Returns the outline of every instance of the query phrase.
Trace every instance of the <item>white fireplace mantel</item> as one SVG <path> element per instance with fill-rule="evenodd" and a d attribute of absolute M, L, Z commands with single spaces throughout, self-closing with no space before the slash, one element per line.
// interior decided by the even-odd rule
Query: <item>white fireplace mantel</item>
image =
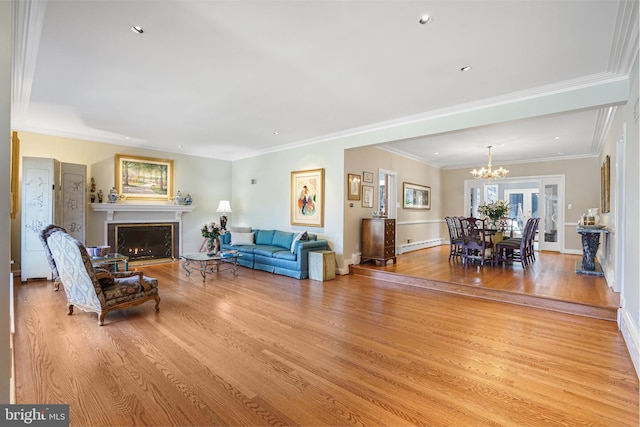
<path fill-rule="evenodd" d="M 180 221 L 182 213 L 194 211 L 195 205 L 174 205 L 170 204 L 132 203 L 93 203 L 89 205 L 94 211 L 107 213 L 107 221 L 113 221 L 116 212 L 172 212 L 175 216 L 175 220 Z"/>

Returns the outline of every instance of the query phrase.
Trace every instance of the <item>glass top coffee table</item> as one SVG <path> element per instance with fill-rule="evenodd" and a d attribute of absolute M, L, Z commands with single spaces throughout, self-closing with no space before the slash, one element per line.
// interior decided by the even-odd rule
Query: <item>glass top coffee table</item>
<path fill-rule="evenodd" d="M 124 266 L 124 271 L 128 271 L 128 267 L 129 257 L 118 253 L 110 253 L 104 256 L 96 256 L 90 257 L 92 263 L 94 267 L 98 267 L 107 264 L 113 263 L 113 268 L 114 272 L 119 272 L 118 262 L 122 262 Z"/>
<path fill-rule="evenodd" d="M 206 278 L 206 274 L 228 270 L 232 272 L 235 277 L 240 266 L 237 259 L 243 255 L 235 251 L 224 251 L 216 255 L 208 254 L 204 252 L 183 254 L 180 258 L 184 259 L 183 267 L 187 273 L 188 278 L 190 276 L 191 272 L 195 270 L 200 272 L 203 282 Z"/>

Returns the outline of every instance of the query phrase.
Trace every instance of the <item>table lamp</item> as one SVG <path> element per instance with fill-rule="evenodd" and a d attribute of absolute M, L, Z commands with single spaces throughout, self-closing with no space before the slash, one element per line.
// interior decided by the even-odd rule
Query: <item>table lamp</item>
<path fill-rule="evenodd" d="M 227 200 L 221 200 L 216 211 L 216 212 L 221 213 L 220 220 L 220 222 L 221 230 L 226 231 L 227 218 L 226 213 L 231 213 L 232 211 L 230 206 L 230 202 Z"/>

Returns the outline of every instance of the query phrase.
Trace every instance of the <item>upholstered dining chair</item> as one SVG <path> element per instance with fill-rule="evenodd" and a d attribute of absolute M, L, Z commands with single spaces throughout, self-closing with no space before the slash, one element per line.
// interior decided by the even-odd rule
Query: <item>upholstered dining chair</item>
<path fill-rule="evenodd" d="M 462 264 L 467 265 L 475 261 L 479 262 L 480 266 L 484 266 L 485 262 L 491 261 L 493 257 L 492 253 L 493 249 L 492 241 L 488 229 L 488 220 L 470 217 L 461 219 L 463 233 L 462 254 Z"/>
<path fill-rule="evenodd" d="M 521 238 L 509 238 L 495 244 L 494 265 L 501 263 L 511 263 L 520 262 L 524 269 L 530 264 L 535 261 L 535 253 L 534 249 L 535 237 L 540 218 L 529 218 L 524 227 L 523 233 Z"/>
<path fill-rule="evenodd" d="M 63 286 L 68 302 L 68 314 L 72 315 L 74 306 L 86 311 L 98 313 L 98 324 L 102 326 L 107 313 L 114 310 L 122 309 L 151 300 L 155 300 L 155 308 L 158 312 L 160 299 L 158 292 L 158 284 L 157 279 L 144 276 L 141 272 L 128 272 L 114 273 L 104 270 L 94 268 L 84 245 L 68 234 L 63 228 L 53 225 L 48 225 L 40 234 L 47 254 L 51 255 L 50 264 L 53 272 Z"/>
<path fill-rule="evenodd" d="M 463 240 L 462 225 L 459 217 L 444 217 L 447 224 L 450 238 L 450 251 L 449 260 L 461 257 L 462 253 L 462 246 Z"/>

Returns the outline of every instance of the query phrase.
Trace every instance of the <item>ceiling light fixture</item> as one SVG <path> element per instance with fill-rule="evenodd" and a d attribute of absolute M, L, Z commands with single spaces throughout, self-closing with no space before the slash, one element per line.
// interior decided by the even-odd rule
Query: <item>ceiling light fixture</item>
<path fill-rule="evenodd" d="M 472 67 L 470 66 L 465 66 L 460 68 L 460 71 L 465 72 L 470 71 Z"/>
<path fill-rule="evenodd" d="M 479 169 L 474 169 L 469 172 L 473 175 L 474 179 L 488 179 L 488 180 L 505 178 L 509 172 L 506 168 L 500 167 L 494 171 L 492 168 L 492 157 L 491 150 L 492 146 L 487 146 L 488 150 L 488 163 L 487 168 L 483 167 Z"/>
<path fill-rule="evenodd" d="M 426 14 L 419 19 L 419 23 L 422 24 L 426 24 L 432 22 L 432 18 L 430 15 Z"/>
<path fill-rule="evenodd" d="M 134 33 L 141 34 L 145 31 L 139 26 L 132 26 L 131 29 Z"/>

